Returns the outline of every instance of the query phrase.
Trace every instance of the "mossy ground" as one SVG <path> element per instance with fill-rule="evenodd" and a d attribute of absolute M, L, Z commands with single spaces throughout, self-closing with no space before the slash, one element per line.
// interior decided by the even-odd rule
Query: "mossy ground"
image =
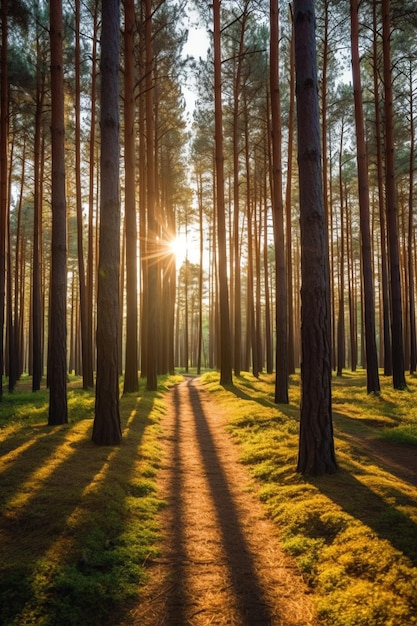
<path fill-rule="evenodd" d="M 79 379 L 70 381 L 68 395 L 69 425 L 57 427 L 47 427 L 48 391 L 34 393 L 17 390 L 12 394 L 5 393 L 0 408 L 0 499 L 2 515 L 0 520 L 0 623 L 6 625 L 38 624 L 43 626 L 54 624 L 79 626 L 112 623 L 137 595 L 139 587 L 146 577 L 145 560 L 157 551 L 158 528 L 155 520 L 157 512 L 163 504 L 155 495 L 155 478 L 159 461 L 158 438 L 159 418 L 164 410 L 163 392 L 176 378 L 161 379 L 158 392 L 125 395 L 121 398 L 120 405 L 123 433 L 122 445 L 113 447 L 97 447 L 90 441 L 94 412 L 94 392 L 81 390 Z M 25 380 L 19 386 L 25 389 Z"/>
<path fill-rule="evenodd" d="M 118 447 L 98 447 L 90 442 L 94 410 L 94 392 L 80 390 L 79 378 L 69 381 L 69 425 L 47 427 L 48 392 L 26 392 L 24 380 L 14 394 L 5 393 L 0 406 L 0 623 L 7 625 L 88 625 L 117 623 L 138 593 L 146 578 L 146 561 L 158 552 L 160 533 L 156 518 L 163 504 L 156 495 L 156 478 L 162 454 L 159 446 L 160 418 L 165 411 L 164 391 L 179 378 L 161 379 L 158 392 L 130 394 L 121 398 L 123 441 Z M 296 473 L 299 420 L 299 376 L 291 376 L 289 405 L 274 405 L 274 376 L 242 374 L 229 388 L 220 387 L 218 373 L 205 374 L 202 381 L 215 400 L 228 410 L 230 430 L 239 446 L 242 460 L 257 479 L 259 495 L 279 528 L 284 548 L 293 555 L 310 586 L 322 623 L 334 626 L 407 626 L 417 623 L 417 489 L 414 482 L 405 479 L 374 459 L 359 442 L 391 441 L 405 449 L 417 445 L 416 378 L 409 377 L 407 391 L 394 391 L 389 380 L 382 379 L 381 395 L 367 395 L 364 371 L 333 379 L 333 404 L 336 448 L 339 470 L 335 475 L 306 479 Z"/>
<path fill-rule="evenodd" d="M 417 488 L 411 483 L 398 477 L 372 459 L 358 444 L 362 436 L 368 440 L 376 437 L 417 446 L 416 378 L 409 379 L 406 391 L 394 391 L 389 380 L 383 380 L 381 395 L 367 395 L 364 371 L 333 379 L 333 401 L 336 447 L 339 469 L 335 475 L 306 479 L 296 473 L 299 424 L 299 376 L 291 377 L 289 406 L 273 404 L 274 380 L 272 376 L 261 375 L 257 381 L 247 373 L 235 379 L 233 387 L 222 388 L 213 374 L 204 376 L 205 385 L 227 408 L 230 415 L 230 429 L 241 447 L 241 458 L 258 480 L 259 494 L 279 528 L 285 549 L 295 557 L 314 594 L 318 613 L 324 623 L 334 626 L 406 626 L 417 623 Z"/>

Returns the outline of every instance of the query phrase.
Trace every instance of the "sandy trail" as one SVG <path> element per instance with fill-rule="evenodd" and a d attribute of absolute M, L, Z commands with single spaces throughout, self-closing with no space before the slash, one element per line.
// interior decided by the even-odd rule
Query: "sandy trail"
<path fill-rule="evenodd" d="M 132 610 L 126 623 L 144 626 L 204 626 L 210 624 L 244 626 L 308 626 L 316 623 L 308 591 L 292 561 L 282 552 L 276 527 L 266 517 L 262 506 L 253 491 L 253 483 L 246 469 L 238 460 L 238 449 L 225 429 L 225 416 L 196 379 L 188 379 L 168 392 L 169 409 L 161 424 L 164 455 L 158 479 L 159 496 L 168 502 L 160 517 L 163 541 L 161 558 L 149 563 L 150 582 L 143 590 L 140 603 Z"/>

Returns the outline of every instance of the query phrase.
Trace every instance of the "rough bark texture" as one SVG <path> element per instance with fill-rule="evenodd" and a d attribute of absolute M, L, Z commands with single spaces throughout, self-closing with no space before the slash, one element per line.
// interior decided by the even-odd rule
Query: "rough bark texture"
<path fill-rule="evenodd" d="M 6 241 L 5 237 L 6 229 L 7 199 L 7 144 L 8 112 L 8 101 L 7 97 L 8 87 L 7 64 L 7 34 L 8 30 L 7 25 L 7 0 L 2 0 L 1 5 L 1 25 L 2 29 L 1 50 L 1 82 L 0 105 L 0 217 L 0 322 L 0 400 L 3 392 L 2 381 L 2 374 L 4 367 L 4 333 L 5 311 L 5 291 Z"/>
<path fill-rule="evenodd" d="M 145 37 L 146 59 L 146 170 L 147 196 L 147 220 L 146 255 L 147 281 L 144 285 L 147 291 L 146 304 L 147 309 L 146 326 L 146 339 L 147 343 L 146 354 L 146 375 L 147 379 L 146 388 L 151 391 L 157 388 L 158 325 L 158 309 L 157 304 L 158 294 L 157 289 L 158 277 L 157 237 L 155 176 L 154 163 L 154 137 L 155 133 L 154 114 L 153 69 L 154 62 L 153 57 L 152 34 L 152 5 L 151 0 L 145 0 Z"/>
<path fill-rule="evenodd" d="M 317 76 L 314 8 L 312 0 L 295 0 L 294 5 L 298 148 L 299 183 L 300 191 L 301 260 L 302 280 L 301 296 L 302 304 L 301 318 L 302 356 L 301 372 L 302 388 L 299 453 L 297 470 L 304 474 L 318 474 L 335 471 L 337 467 L 334 450 L 331 408 L 331 349 L 329 263 L 327 251 L 325 218 L 323 204 Z"/>
<path fill-rule="evenodd" d="M 389 252 L 391 288 L 391 321 L 393 384 L 394 389 L 403 389 L 406 385 L 404 367 L 404 356 L 401 289 L 400 262 L 398 235 L 398 214 L 395 179 L 393 99 L 391 59 L 390 46 L 390 0 L 382 0 L 383 26 L 384 111 L 385 115 L 385 173 L 386 195 L 387 228 Z"/>
<path fill-rule="evenodd" d="M 216 196 L 217 218 L 218 253 L 219 262 L 218 266 L 219 286 L 220 332 L 220 384 L 228 384 L 232 382 L 231 345 L 229 310 L 227 275 L 226 242 L 224 187 L 224 165 L 223 142 L 222 101 L 221 67 L 220 14 L 220 0 L 214 0 L 213 5 L 214 39 L 214 84 L 215 106 L 215 138 L 216 184 L 217 198 Z"/>
<path fill-rule="evenodd" d="M 362 259 L 364 296 L 366 355 L 367 379 L 367 389 L 368 393 L 380 391 L 376 342 L 375 317 L 374 288 L 370 223 L 368 173 L 368 167 L 365 134 L 365 128 L 363 108 L 359 53 L 359 33 L 358 0 L 351 0 L 351 35 L 352 69 L 355 111 L 358 181 L 359 193 L 360 223 L 362 250 Z"/>
<path fill-rule="evenodd" d="M 273 195 L 272 200 L 276 271 L 276 368 L 275 403 L 288 403 L 288 353 L 287 286 L 284 228 L 284 211 L 282 189 L 282 165 L 281 144 L 282 140 L 279 77 L 279 9 L 277 0 L 270 0 L 270 79 L 272 130 L 272 189 Z"/>
<path fill-rule="evenodd" d="M 125 86 L 124 103 L 125 125 L 125 144 L 124 148 L 125 160 L 125 209 L 126 231 L 126 358 L 124 380 L 124 393 L 138 391 L 139 382 L 138 377 L 138 319 L 137 310 L 138 306 L 137 297 L 137 229 L 135 195 L 135 134 L 134 121 L 135 101 L 134 78 L 134 45 L 135 17 L 133 0 L 124 0 L 125 14 L 125 30 L 124 34 L 125 56 L 124 82 Z"/>
<path fill-rule="evenodd" d="M 76 78 L 75 97 L 75 156 L 76 196 L 77 218 L 77 248 L 79 283 L 79 308 L 81 335 L 81 351 L 82 365 L 83 387 L 85 389 L 93 387 L 94 383 L 93 375 L 92 354 L 89 344 L 90 340 L 88 325 L 87 297 L 84 256 L 84 238 L 83 233 L 84 227 L 82 198 L 81 175 L 81 72 L 80 23 L 81 19 L 80 10 L 80 0 L 76 0 L 75 7 L 76 26 L 75 31 L 75 74 Z"/>
<path fill-rule="evenodd" d="M 67 354 L 66 350 L 67 336 L 66 318 L 67 296 L 67 246 L 65 170 L 64 86 L 62 41 L 63 37 L 62 10 L 61 0 L 51 0 L 50 9 L 51 74 L 51 136 L 52 158 L 52 256 L 49 321 L 49 345 L 48 376 L 50 395 L 48 424 L 52 425 L 68 423 L 67 397 Z"/>
<path fill-rule="evenodd" d="M 119 408 L 119 374 L 118 351 L 119 309 L 120 221 L 119 188 L 119 118 L 118 114 L 119 96 L 118 72 L 119 66 L 119 0 L 103 0 L 102 7 L 101 82 L 101 184 L 98 284 L 97 321 L 97 372 L 95 418 L 92 439 L 96 444 L 111 445 L 121 443 L 121 430 Z"/>

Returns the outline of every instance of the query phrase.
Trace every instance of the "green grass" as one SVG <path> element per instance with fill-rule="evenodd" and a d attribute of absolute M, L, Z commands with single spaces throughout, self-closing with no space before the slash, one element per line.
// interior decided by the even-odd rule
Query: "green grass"
<path fill-rule="evenodd" d="M 290 377 L 290 405 L 273 404 L 274 378 L 263 374 L 258 381 L 247 373 L 234 379 L 234 386 L 223 388 L 218 384 L 218 375 L 207 374 L 203 378 L 206 387 L 227 410 L 230 430 L 241 448 L 241 458 L 258 481 L 259 495 L 279 528 L 284 549 L 295 558 L 302 573 L 311 588 L 319 616 L 323 624 L 334 626 L 409 626 L 417 623 L 417 488 L 376 463 L 360 446 L 361 437 L 391 440 L 398 445 L 405 443 L 417 446 L 417 380 L 410 377 L 406 391 L 394 391 L 390 380 L 382 379 L 382 389 L 379 395 L 367 395 L 365 372 L 360 372 L 333 379 L 333 401 L 336 451 L 340 470 L 336 474 L 307 480 L 295 472 L 298 449 L 299 411 L 299 376 Z"/>
<path fill-rule="evenodd" d="M 120 402 L 123 436 L 122 445 L 113 447 L 97 447 L 90 441 L 94 412 L 94 392 L 81 390 L 79 380 L 70 380 L 68 396 L 69 425 L 57 427 L 47 427 L 48 393 L 26 391 L 28 381 L 23 381 L 13 394 L 5 393 L 0 406 L 0 503 L 2 514 L 0 521 L 0 623 L 8 626 L 29 624 L 74 626 L 113 623 L 137 596 L 139 587 L 146 577 L 145 560 L 157 553 L 159 533 L 155 515 L 164 504 L 155 496 L 156 475 L 160 459 L 158 442 L 159 420 L 164 411 L 163 392 L 179 378 L 172 377 L 160 380 L 158 392 L 125 395 Z"/>
<path fill-rule="evenodd" d="M 140 587 L 146 580 L 146 562 L 158 553 L 159 531 L 155 516 L 164 504 L 156 496 L 156 480 L 161 454 L 158 442 L 165 390 L 180 378 L 161 379 L 157 393 L 127 394 L 120 401 L 124 441 L 117 447 L 98 447 L 90 442 L 94 408 L 94 393 L 81 390 L 79 379 L 69 379 L 69 425 L 47 427 L 48 396 L 45 390 L 32 394 L 29 380 L 23 380 L 13 394 L 4 393 L 0 408 L 0 623 L 6 626 L 101 625 L 116 623 L 137 598 Z M 202 380 L 215 401 L 223 405 L 229 417 L 229 428 L 241 449 L 241 457 L 257 480 L 259 496 L 277 525 L 285 551 L 293 556 L 309 586 L 323 625 L 330 626 L 408 626 L 417 623 L 417 488 L 374 460 L 359 446 L 362 438 L 392 440 L 396 446 L 417 446 L 416 378 L 409 377 L 407 391 L 393 391 L 390 380 L 383 379 L 380 395 L 367 395 L 364 371 L 333 379 L 333 401 L 336 451 L 340 469 L 336 474 L 307 480 L 296 473 L 299 421 L 299 376 L 290 377 L 289 405 L 274 405 L 274 377 L 263 375 L 257 380 L 247 373 L 235 379 L 233 387 L 220 387 L 218 373 L 206 373 Z"/>

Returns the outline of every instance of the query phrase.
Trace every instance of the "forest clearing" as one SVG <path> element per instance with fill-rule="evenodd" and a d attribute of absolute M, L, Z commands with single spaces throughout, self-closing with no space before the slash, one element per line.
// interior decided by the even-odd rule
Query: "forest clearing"
<path fill-rule="evenodd" d="M 70 377 L 68 425 L 47 426 L 48 400 L 46 391 L 29 393 L 30 379 L 22 379 L 14 393 L 4 395 L 0 415 L 0 482 L 1 504 L 0 539 L 0 623 L 9 626 L 27 624 L 91 625 L 96 624 L 302 624 L 398 626 L 416 623 L 417 555 L 416 379 L 410 376 L 406 391 L 395 390 L 383 376 L 381 395 L 367 394 L 364 370 L 332 378 L 333 413 L 336 455 L 339 467 L 336 473 L 307 479 L 296 472 L 300 395 L 299 374 L 291 376 L 289 405 L 274 404 L 274 376 L 261 374 L 258 379 L 247 373 L 234 378 L 233 385 L 222 387 L 216 371 L 196 378 L 179 375 L 159 379 L 158 391 L 123 395 L 120 399 L 123 436 L 121 446 L 96 446 L 90 441 L 94 414 L 94 392 L 81 389 L 81 378 Z M 199 532 L 208 534 L 199 542 Z"/>

